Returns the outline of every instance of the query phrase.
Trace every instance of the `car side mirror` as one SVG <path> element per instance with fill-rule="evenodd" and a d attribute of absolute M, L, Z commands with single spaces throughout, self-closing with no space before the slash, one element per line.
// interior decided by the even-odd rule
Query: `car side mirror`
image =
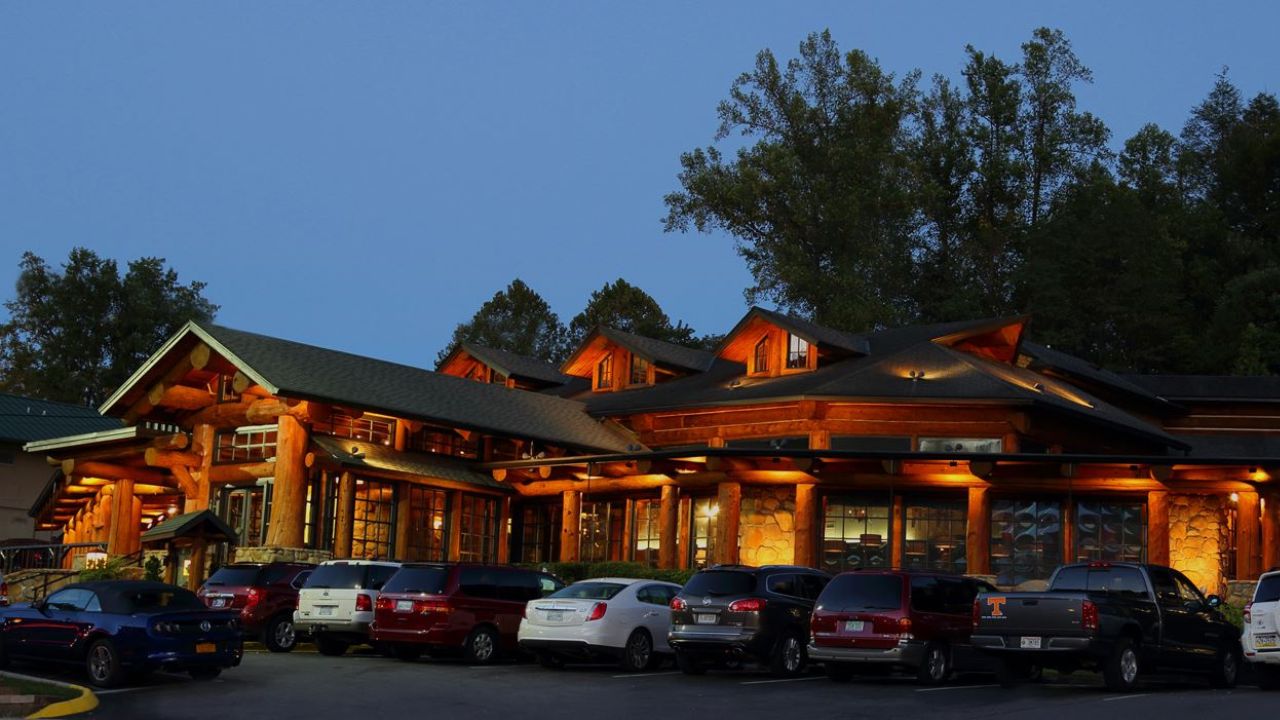
<path fill-rule="evenodd" d="M 1210 608 L 1219 608 L 1222 604 L 1222 599 L 1217 595 L 1209 595 L 1207 599 L 1207 606 Z"/>

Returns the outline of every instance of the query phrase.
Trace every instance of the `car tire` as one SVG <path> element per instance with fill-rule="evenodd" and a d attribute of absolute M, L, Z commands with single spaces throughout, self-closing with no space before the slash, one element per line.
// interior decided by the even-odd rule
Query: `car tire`
<path fill-rule="evenodd" d="M 418 660 L 424 652 L 424 648 L 419 645 L 408 643 L 401 643 L 393 646 L 392 651 L 393 655 L 399 660 L 407 662 L 412 662 Z"/>
<path fill-rule="evenodd" d="M 1136 686 L 1141 670 L 1141 661 L 1138 647 L 1131 638 L 1121 638 L 1116 643 L 1110 656 L 1106 661 L 1103 667 L 1103 674 L 1106 687 L 1112 691 L 1123 692 L 1131 692 Z"/>
<path fill-rule="evenodd" d="M 636 629 L 629 636 L 623 649 L 620 664 L 621 669 L 625 672 L 641 672 L 652 668 L 655 662 L 656 655 L 653 646 L 653 642 L 648 632 L 643 629 Z"/>
<path fill-rule="evenodd" d="M 677 667 L 682 674 L 697 676 L 706 674 L 706 666 L 695 657 L 683 651 L 675 650 L 675 658 Z"/>
<path fill-rule="evenodd" d="M 122 665 L 119 654 L 111 640 L 101 639 L 90 644 L 85 656 L 86 671 L 90 681 L 94 686 L 102 688 L 110 688 L 121 684 L 127 674 Z"/>
<path fill-rule="evenodd" d="M 1254 670 L 1258 687 L 1263 690 L 1280 690 L 1280 666 L 1271 665 L 1255 664 Z"/>
<path fill-rule="evenodd" d="M 943 644 L 930 642 L 926 644 L 917 673 L 917 679 L 921 684 L 936 685 L 943 683 L 949 678 L 952 672 L 952 663 L 949 648 Z"/>
<path fill-rule="evenodd" d="M 494 663 L 500 657 L 499 636 L 491 626 L 481 626 L 475 627 L 464 643 L 464 658 L 469 663 L 477 665 L 484 665 Z"/>
<path fill-rule="evenodd" d="M 270 652 L 277 653 L 286 653 L 291 651 L 296 647 L 297 641 L 296 631 L 291 614 L 281 614 L 269 621 L 263 633 L 263 643 Z"/>
<path fill-rule="evenodd" d="M 322 655 L 334 657 L 341 656 L 345 654 L 349 646 L 346 642 L 323 635 L 318 635 L 315 639 L 318 652 Z"/>
<path fill-rule="evenodd" d="M 1239 652 L 1235 647 L 1229 646 L 1221 649 L 1215 659 L 1214 667 L 1210 677 L 1210 682 L 1213 687 L 1221 689 L 1230 689 L 1236 686 L 1241 670 L 1241 657 Z"/>
<path fill-rule="evenodd" d="M 807 663 L 807 657 L 804 642 L 798 634 L 789 631 L 777 641 L 770 656 L 769 666 L 771 674 L 777 677 L 793 677 L 798 675 L 804 670 Z"/>
<path fill-rule="evenodd" d="M 222 669 L 217 667 L 207 667 L 205 668 L 196 668 L 189 671 L 189 675 L 195 680 L 200 681 L 210 681 L 215 679 L 220 676 Z"/>
<path fill-rule="evenodd" d="M 537 660 L 540 666 L 547 669 L 562 669 L 566 666 L 564 660 L 559 656 L 553 653 L 547 652 L 542 652 L 537 655 Z"/>
<path fill-rule="evenodd" d="M 826 675 L 830 680 L 837 682 L 848 682 L 855 676 L 855 668 L 851 663 L 833 662 L 825 662 L 823 664 Z"/>

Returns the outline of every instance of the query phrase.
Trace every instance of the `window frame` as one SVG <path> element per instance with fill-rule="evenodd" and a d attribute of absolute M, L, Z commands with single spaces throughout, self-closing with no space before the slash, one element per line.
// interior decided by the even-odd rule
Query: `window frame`
<path fill-rule="evenodd" d="M 646 385 L 650 384 L 649 377 L 649 371 L 651 364 L 647 359 L 633 352 L 630 356 L 628 379 L 628 385 Z M 637 380 L 637 372 L 641 376 Z"/>
<path fill-rule="evenodd" d="M 812 351 L 813 345 L 809 340 L 793 333 L 788 333 L 787 354 L 785 358 L 784 369 L 789 371 L 804 370 L 810 368 L 810 355 Z"/>
<path fill-rule="evenodd" d="M 594 389 L 598 391 L 601 390 L 611 390 L 613 387 L 613 366 L 614 354 L 611 352 L 606 354 L 596 363 L 595 370 L 595 378 Z"/>
<path fill-rule="evenodd" d="M 769 337 L 767 334 L 760 337 L 753 347 L 752 363 L 751 374 L 767 374 L 770 369 L 769 346 Z"/>

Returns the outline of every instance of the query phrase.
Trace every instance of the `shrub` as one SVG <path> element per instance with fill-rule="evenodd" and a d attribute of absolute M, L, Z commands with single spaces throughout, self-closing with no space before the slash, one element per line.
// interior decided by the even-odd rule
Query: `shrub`
<path fill-rule="evenodd" d="M 150 581 L 162 581 L 163 577 L 163 564 L 158 556 L 153 555 L 146 560 L 144 567 L 144 579 Z"/>
<path fill-rule="evenodd" d="M 82 570 L 79 575 L 79 582 L 125 579 L 128 575 L 127 567 L 129 561 L 124 557 L 116 557 L 108 560 L 98 567 Z"/>
<path fill-rule="evenodd" d="M 1218 608 L 1226 619 L 1238 628 L 1243 629 L 1243 609 L 1224 603 Z"/>
<path fill-rule="evenodd" d="M 520 566 L 541 570 L 551 573 L 567 583 L 571 583 L 587 579 L 605 577 L 622 577 L 659 580 L 684 585 L 695 571 L 690 569 L 660 569 L 633 562 L 564 563 L 559 561 L 549 563 L 527 563 Z"/>

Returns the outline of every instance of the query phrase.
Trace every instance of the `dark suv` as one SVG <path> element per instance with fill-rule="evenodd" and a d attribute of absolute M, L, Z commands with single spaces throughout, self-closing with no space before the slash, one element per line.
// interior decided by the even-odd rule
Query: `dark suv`
<path fill-rule="evenodd" d="M 687 674 L 702 674 L 710 664 L 733 665 L 741 661 L 755 661 L 767 665 L 774 675 L 791 676 L 801 672 L 807 662 L 805 647 L 810 614 L 818 597 L 831 578 L 825 573 L 807 567 L 718 565 L 695 574 L 671 603 L 671 628 L 668 641 L 674 651 L 679 669 Z"/>
<path fill-rule="evenodd" d="M 995 591 L 987 582 L 963 576 L 936 572 L 877 569 L 851 571 L 836 576 L 821 593 L 812 616 L 808 656 L 823 663 L 829 678 L 847 681 L 857 669 L 875 666 L 909 670 L 922 682 L 932 684 L 943 682 L 956 670 L 994 671 L 994 664 L 970 645 L 973 600 L 979 592 Z"/>
<path fill-rule="evenodd" d="M 289 652 L 294 648 L 297 639 L 292 615 L 298 604 L 299 589 L 314 569 L 314 564 L 274 562 L 270 563 L 237 563 L 224 566 L 216 571 L 196 593 L 208 607 L 215 609 L 239 609 L 243 634 L 248 638 L 259 639 L 271 652 Z"/>

